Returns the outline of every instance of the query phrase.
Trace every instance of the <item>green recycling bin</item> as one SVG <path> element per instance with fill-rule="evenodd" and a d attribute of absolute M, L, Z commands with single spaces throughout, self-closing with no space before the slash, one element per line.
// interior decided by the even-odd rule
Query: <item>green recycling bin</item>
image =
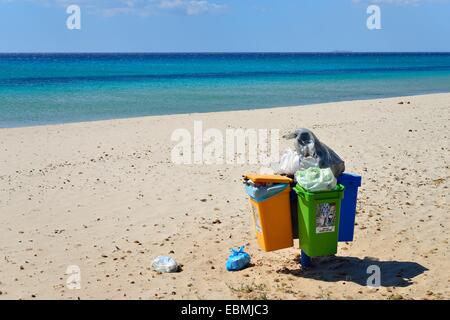
<path fill-rule="evenodd" d="M 299 234 L 299 242 L 301 250 L 305 252 L 310 257 L 324 256 L 336 254 L 337 249 L 341 201 L 344 194 L 344 186 L 338 184 L 335 189 L 331 191 L 313 192 L 309 192 L 297 184 L 294 189 L 298 196 L 298 212 Z"/>

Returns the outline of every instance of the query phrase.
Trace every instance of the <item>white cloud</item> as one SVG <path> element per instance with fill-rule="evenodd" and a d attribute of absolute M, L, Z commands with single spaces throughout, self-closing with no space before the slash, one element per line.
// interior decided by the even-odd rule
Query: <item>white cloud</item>
<path fill-rule="evenodd" d="M 143 16 L 165 12 L 170 12 L 191 15 L 196 15 L 224 11 L 227 7 L 227 5 L 215 3 L 210 0 L 0 0 L 0 2 L 33 2 L 48 6 L 53 5 L 62 7 L 66 7 L 71 4 L 76 4 L 85 9 L 89 12 L 109 16 L 124 14 L 143 15 Z"/>

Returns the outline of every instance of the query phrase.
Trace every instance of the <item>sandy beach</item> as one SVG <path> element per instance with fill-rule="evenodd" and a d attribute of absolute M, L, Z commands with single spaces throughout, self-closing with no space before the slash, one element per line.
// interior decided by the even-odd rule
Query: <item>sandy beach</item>
<path fill-rule="evenodd" d="M 0 129 L 0 299 L 337 299 L 450 299 L 449 216 L 450 157 L 449 146 L 450 93 L 419 96 L 332 103 L 308 106 L 182 115 L 160 116 L 33 127 Z M 317 259 L 312 270 L 302 271 L 298 263 L 299 249 L 294 248 L 268 253 L 262 252 L 257 245 L 247 199 L 241 181 L 241 174 L 260 170 L 256 165 L 176 165 L 171 162 L 171 133 L 178 128 L 192 129 L 194 120 L 203 121 L 205 128 L 274 128 L 285 134 L 299 127 L 310 128 L 346 161 L 347 171 L 358 173 L 363 177 L 357 212 L 354 243 L 340 243 L 337 256 Z M 227 272 L 224 267 L 230 248 L 245 245 L 252 259 L 252 266 L 240 272 Z M 159 274 L 151 270 L 151 262 L 157 255 L 171 255 L 182 265 L 181 273 Z M 78 265 L 81 272 L 81 290 L 71 290 L 66 287 L 67 266 Z M 380 265 L 382 286 L 378 288 L 366 287 L 367 265 Z M 281 150 L 292 146 L 292 141 L 281 140 Z"/>

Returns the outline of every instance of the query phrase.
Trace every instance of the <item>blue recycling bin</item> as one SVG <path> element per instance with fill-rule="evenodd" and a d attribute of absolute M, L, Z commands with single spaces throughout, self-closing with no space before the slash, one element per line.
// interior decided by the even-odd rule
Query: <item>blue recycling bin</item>
<path fill-rule="evenodd" d="M 344 197 L 342 200 L 341 205 L 339 230 L 338 241 L 342 242 L 346 242 L 353 241 L 355 220 L 358 189 L 361 185 L 362 177 L 356 174 L 348 173 L 343 173 L 338 177 L 337 181 L 345 187 L 344 193 Z"/>

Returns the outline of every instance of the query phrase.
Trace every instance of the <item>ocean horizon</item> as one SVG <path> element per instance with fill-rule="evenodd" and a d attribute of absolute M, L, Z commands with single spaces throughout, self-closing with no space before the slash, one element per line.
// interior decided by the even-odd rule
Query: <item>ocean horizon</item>
<path fill-rule="evenodd" d="M 450 92 L 450 52 L 383 53 L 331 52 L 327 53 L 0 53 L 0 127 L 16 127 L 147 116 L 254 109 L 314 104 L 328 102 L 382 98 L 433 93 Z"/>

